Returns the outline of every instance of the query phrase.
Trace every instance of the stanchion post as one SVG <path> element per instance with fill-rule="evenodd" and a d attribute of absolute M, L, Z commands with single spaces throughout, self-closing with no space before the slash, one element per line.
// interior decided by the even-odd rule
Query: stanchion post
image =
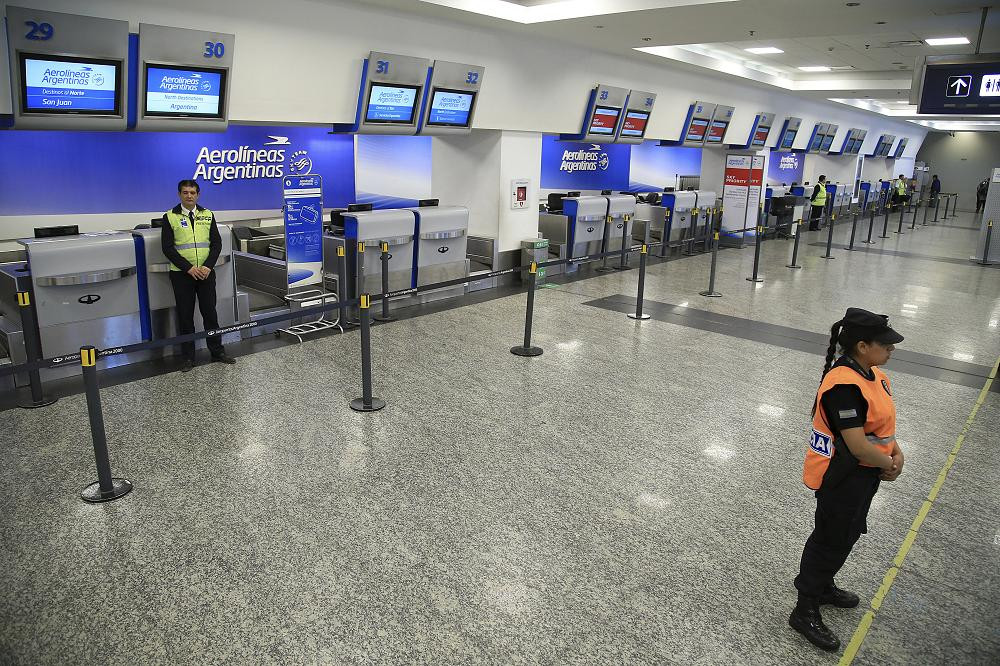
<path fill-rule="evenodd" d="M 921 206 L 922 202 L 918 200 L 915 206 L 912 211 L 912 216 L 910 230 L 915 230 L 917 214 Z"/>
<path fill-rule="evenodd" d="M 388 296 L 389 288 L 389 247 L 388 243 L 384 241 L 380 243 L 381 279 L 382 294 L 381 305 L 381 314 L 373 317 L 374 320 L 381 322 L 388 322 L 395 321 L 395 317 L 391 316 L 389 309 L 389 300 Z"/>
<path fill-rule="evenodd" d="M 339 321 L 342 327 L 349 324 L 347 316 L 348 312 L 347 308 L 343 303 L 349 299 L 346 275 L 346 250 L 344 245 L 337 245 L 338 294 L 338 299 L 341 304 L 339 308 Z"/>
<path fill-rule="evenodd" d="M 647 245 L 643 244 L 640 249 L 639 268 L 636 309 L 635 313 L 628 313 L 626 317 L 636 320 L 646 320 L 650 319 L 650 315 L 643 313 L 644 284 L 646 265 L 646 261 L 648 249 Z"/>
<path fill-rule="evenodd" d="M 991 265 L 989 258 L 989 254 L 993 224 L 993 220 L 988 220 L 982 260 L 976 263 L 983 265 Z"/>
<path fill-rule="evenodd" d="M 938 222 L 940 206 L 940 201 L 943 196 L 939 194 L 935 199 L 935 214 L 934 218 L 932 222 L 936 223 Z"/>
<path fill-rule="evenodd" d="M 825 259 L 831 259 L 835 258 L 832 254 L 832 248 L 834 229 L 834 224 L 836 219 L 836 215 L 832 214 L 828 223 L 828 235 L 826 249 L 826 254 L 822 256 Z"/>
<path fill-rule="evenodd" d="M 631 247 L 631 235 L 629 232 L 629 224 L 631 217 L 627 214 L 623 215 L 622 234 L 622 242 L 620 262 L 616 270 L 628 270 L 628 254 Z"/>
<path fill-rule="evenodd" d="M 942 219 L 947 221 L 948 217 L 948 214 L 949 206 L 951 202 L 951 195 L 947 195 L 947 197 L 945 203 L 945 209 L 944 214 Z"/>
<path fill-rule="evenodd" d="M 927 226 L 927 217 L 929 212 L 930 206 L 930 202 L 929 200 L 925 202 L 924 209 L 924 213 L 922 219 L 922 226 Z"/>
<path fill-rule="evenodd" d="M 719 231 L 713 231 L 713 238 L 711 254 L 711 262 L 709 284 L 707 290 L 699 292 L 701 296 L 710 297 L 720 297 L 723 295 L 715 290 L 717 260 L 720 238 Z"/>
<path fill-rule="evenodd" d="M 601 264 L 602 265 L 595 270 L 599 272 L 608 272 L 614 270 L 608 263 L 611 241 L 611 227 L 613 219 L 611 215 L 607 215 L 605 221 L 603 238 L 602 239 L 601 253 L 603 254 Z"/>
<path fill-rule="evenodd" d="M 876 211 L 876 207 L 872 205 L 869 210 L 869 222 L 867 235 L 867 239 L 863 243 L 869 244 L 873 244 L 877 241 L 872 240 L 873 229 L 875 220 Z"/>
<path fill-rule="evenodd" d="M 847 248 L 848 251 L 854 251 L 854 247 L 856 235 L 856 229 L 858 221 L 859 213 L 856 208 L 852 213 L 852 225 L 850 237 L 849 244 Z"/>
<path fill-rule="evenodd" d="M 134 488 L 126 478 L 113 478 L 108 453 L 106 435 L 96 367 L 97 351 L 94 346 L 85 346 L 80 349 L 81 364 L 98 477 L 98 481 L 87 486 L 81 493 L 81 498 L 88 503 L 98 503 L 112 501 L 129 493 Z"/>
<path fill-rule="evenodd" d="M 362 397 L 351 401 L 350 406 L 352 410 L 362 412 L 371 412 L 383 409 L 386 405 L 385 401 L 372 395 L 370 334 L 371 327 L 370 318 L 370 294 L 362 293 L 359 299 L 359 309 L 361 332 L 362 376 Z"/>
<path fill-rule="evenodd" d="M 904 219 L 905 217 L 906 205 L 904 202 L 900 202 L 899 206 L 900 210 L 899 220 L 898 225 L 898 229 L 894 233 L 901 235 L 904 233 L 903 230 Z"/>
<path fill-rule="evenodd" d="M 515 355 L 525 357 L 533 357 L 541 355 L 543 351 L 540 347 L 532 346 L 531 341 L 533 316 L 534 300 L 536 287 L 537 271 L 538 270 L 537 263 L 533 261 L 528 270 L 529 280 L 525 318 L 524 335 L 523 345 L 512 347 L 509 351 Z"/>
<path fill-rule="evenodd" d="M 688 232 L 687 247 L 684 253 L 687 256 L 691 256 L 694 254 L 694 250 L 696 239 L 697 220 L 700 211 L 696 208 L 692 208 L 689 214 L 690 224 Z"/>
<path fill-rule="evenodd" d="M 41 359 L 40 345 L 37 336 L 37 328 L 34 310 L 30 300 L 30 292 L 17 292 L 17 296 L 22 326 L 22 338 L 24 343 L 27 361 L 30 363 Z M 43 407 L 56 403 L 57 398 L 44 395 L 38 369 L 28 371 L 29 385 L 29 395 L 19 397 L 18 404 L 21 408 L 31 409 Z"/>
<path fill-rule="evenodd" d="M 887 233 L 888 224 L 889 220 L 889 216 L 892 208 L 891 204 L 884 207 L 884 218 L 882 234 L 880 237 L 884 239 L 889 237 Z"/>
<path fill-rule="evenodd" d="M 798 221 L 798 222 L 793 245 L 791 263 L 786 265 L 787 268 L 794 269 L 800 269 L 803 267 L 797 264 L 797 258 L 802 229 L 805 220 L 804 218 Z"/>
<path fill-rule="evenodd" d="M 759 224 L 756 228 L 755 241 L 755 250 L 752 276 L 746 278 L 746 280 L 755 283 L 762 283 L 764 280 L 758 276 L 760 254 L 763 232 L 763 228 Z"/>

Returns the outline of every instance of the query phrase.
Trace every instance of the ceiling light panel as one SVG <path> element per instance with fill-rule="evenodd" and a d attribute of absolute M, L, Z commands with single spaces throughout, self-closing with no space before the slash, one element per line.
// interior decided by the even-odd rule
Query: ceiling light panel
<path fill-rule="evenodd" d="M 929 38 L 924 41 L 931 46 L 939 46 L 962 45 L 970 44 L 969 38 L 964 37 L 947 37 L 943 38 Z"/>
<path fill-rule="evenodd" d="M 785 52 L 783 50 L 776 47 L 770 46 L 764 47 L 753 47 L 744 49 L 748 52 L 758 55 L 773 54 L 780 54 Z"/>
<path fill-rule="evenodd" d="M 825 66 L 799 66 L 797 69 L 804 72 L 830 72 L 832 67 Z"/>

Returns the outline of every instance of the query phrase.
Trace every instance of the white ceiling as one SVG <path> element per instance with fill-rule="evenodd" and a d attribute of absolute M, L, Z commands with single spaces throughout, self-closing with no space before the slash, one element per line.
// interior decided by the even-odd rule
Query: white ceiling
<path fill-rule="evenodd" d="M 890 108 L 898 118 L 913 112 L 891 102 L 907 100 L 917 56 L 974 53 L 984 0 L 856 0 L 860 6 L 848 7 L 843 0 L 353 0 L 365 4 L 533 35 L 539 38 L 581 44 L 628 57 L 662 62 L 658 56 L 634 50 L 659 46 L 677 66 L 687 69 L 708 69 L 745 78 L 762 86 L 776 85 L 813 99 L 835 99 L 879 114 Z M 981 53 L 1000 53 L 1000 2 L 989 13 Z M 507 19 L 484 15 L 461 7 L 484 11 L 503 10 L 556 13 L 577 17 L 558 20 L 521 14 Z M 970 46 L 931 47 L 921 42 L 928 37 L 967 36 Z M 776 46 L 785 52 L 777 55 L 752 55 L 743 49 L 753 46 Z M 804 73 L 797 67 L 823 65 L 840 69 L 829 73 Z M 869 102 L 880 99 L 891 103 L 883 107 Z"/>

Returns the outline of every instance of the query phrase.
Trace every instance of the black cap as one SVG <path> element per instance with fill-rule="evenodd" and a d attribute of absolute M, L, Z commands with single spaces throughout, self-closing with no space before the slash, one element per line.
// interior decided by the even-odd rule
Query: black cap
<path fill-rule="evenodd" d="M 887 315 L 876 314 L 860 308 L 849 308 L 840 323 L 856 338 L 861 339 L 869 338 L 883 344 L 899 344 L 905 338 L 889 326 Z"/>

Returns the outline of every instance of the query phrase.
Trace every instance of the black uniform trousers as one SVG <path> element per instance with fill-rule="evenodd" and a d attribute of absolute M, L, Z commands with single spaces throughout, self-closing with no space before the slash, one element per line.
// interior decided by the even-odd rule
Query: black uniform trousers
<path fill-rule="evenodd" d="M 817 504 L 814 530 L 806 542 L 802 554 L 799 573 L 794 582 L 799 592 L 806 597 L 818 597 L 833 584 L 835 576 L 840 570 L 861 534 L 867 533 L 867 515 L 873 498 L 879 486 L 881 469 L 858 466 L 832 487 L 827 487 L 826 480 L 820 490 L 816 492 Z"/>
<path fill-rule="evenodd" d="M 822 216 L 826 206 L 820 206 L 812 205 L 811 210 L 809 230 L 814 231 L 819 230 Z"/>
<path fill-rule="evenodd" d="M 216 307 L 216 283 L 214 270 L 206 280 L 197 280 L 185 272 L 171 270 L 169 274 L 175 297 L 179 335 L 194 333 L 194 313 L 196 298 L 206 331 L 219 328 Z M 224 351 L 220 336 L 209 336 L 207 340 L 207 345 L 212 356 L 220 356 Z M 195 342 L 182 343 L 182 353 L 185 358 L 195 360 Z"/>

